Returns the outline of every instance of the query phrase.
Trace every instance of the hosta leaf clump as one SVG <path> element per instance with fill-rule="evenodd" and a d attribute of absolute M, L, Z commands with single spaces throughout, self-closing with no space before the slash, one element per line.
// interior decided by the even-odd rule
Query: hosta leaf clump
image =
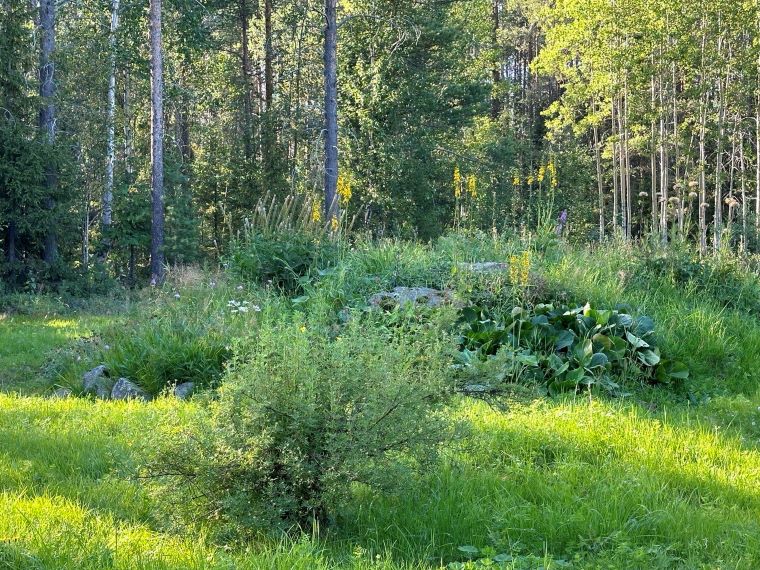
<path fill-rule="evenodd" d="M 689 376 L 685 365 L 662 357 L 656 341 L 654 321 L 646 316 L 634 317 L 622 308 L 598 309 L 588 304 L 581 307 L 547 304 L 540 304 L 530 309 L 516 307 L 504 315 L 495 315 L 482 308 L 473 306 L 463 309 L 460 316 L 461 334 L 459 338 L 458 368 L 491 375 L 490 382 L 500 383 L 531 382 L 544 386 L 550 394 L 596 387 L 618 395 L 621 391 L 621 384 L 632 378 L 655 384 L 668 384 L 684 380 Z"/>

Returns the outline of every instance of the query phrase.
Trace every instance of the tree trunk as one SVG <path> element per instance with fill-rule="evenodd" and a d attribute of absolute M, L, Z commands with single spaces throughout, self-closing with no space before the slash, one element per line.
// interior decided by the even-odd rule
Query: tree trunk
<path fill-rule="evenodd" d="M 248 0 L 239 0 L 238 7 L 238 16 L 240 21 L 241 31 L 241 60 L 243 81 L 244 85 L 243 117 L 244 131 L 243 138 L 244 156 L 248 162 L 253 158 L 253 74 L 250 56 L 249 39 L 249 20 L 250 14 L 248 8 Z"/>
<path fill-rule="evenodd" d="M 602 170 L 601 153 L 598 126 L 595 121 L 593 128 L 594 147 L 596 170 L 598 192 L 599 212 L 599 238 L 600 242 L 604 240 L 605 235 L 604 201 L 604 185 L 602 177 Z M 594 101 L 593 108 L 594 113 L 596 113 L 596 101 Z"/>
<path fill-rule="evenodd" d="M 55 110 L 53 98 L 55 93 L 54 73 L 55 69 L 52 57 L 55 46 L 55 0 L 40 0 L 39 9 L 39 17 L 41 33 L 40 72 L 40 91 L 41 105 L 39 117 L 39 127 L 46 135 L 48 147 L 48 153 L 45 176 L 45 185 L 47 192 L 45 206 L 51 216 L 55 208 L 55 195 L 57 187 L 57 171 L 53 151 L 56 137 Z M 51 264 L 57 259 L 57 239 L 54 219 L 48 219 L 44 243 L 43 258 L 47 264 Z"/>
<path fill-rule="evenodd" d="M 152 210 L 151 239 L 151 282 L 157 284 L 162 282 L 164 275 L 164 242 L 163 143 L 164 120 L 163 115 L 163 61 L 161 27 L 161 0 L 150 0 L 150 55 L 151 77 L 151 188 Z"/>
<path fill-rule="evenodd" d="M 660 107 L 659 111 L 660 121 L 660 202 L 661 206 L 660 215 L 660 231 L 662 243 L 667 243 L 668 235 L 668 219 L 667 215 L 668 211 L 669 189 L 669 158 L 667 148 L 666 139 L 667 133 L 665 121 L 665 104 L 663 83 L 665 82 L 660 75 L 659 90 L 659 103 Z"/>
<path fill-rule="evenodd" d="M 656 107 L 656 86 L 654 73 L 653 72 L 650 81 L 650 88 L 651 90 L 650 97 L 652 109 L 652 119 L 650 124 L 651 140 L 650 146 L 651 190 L 651 228 L 652 234 L 658 231 L 659 225 L 658 203 L 657 194 L 658 180 L 656 150 L 657 130 L 654 115 L 654 111 Z M 652 65 L 654 69 L 654 54 L 652 57 Z"/>
<path fill-rule="evenodd" d="M 102 232 L 102 247 L 99 257 L 100 263 L 105 262 L 111 247 L 110 232 L 112 221 L 115 153 L 115 118 L 116 96 L 116 32 L 118 27 L 119 7 L 119 0 L 112 0 L 111 7 L 111 22 L 109 40 L 109 73 L 107 107 L 107 146 L 105 186 L 102 198 L 101 228 Z"/>
<path fill-rule="evenodd" d="M 502 80 L 501 73 L 501 52 L 499 48 L 499 40 L 498 36 L 500 28 L 500 0 L 493 0 L 492 11 L 492 48 L 494 51 L 494 58 L 492 74 L 491 116 L 491 120 L 497 120 L 501 114 L 502 106 L 499 89 Z"/>
<path fill-rule="evenodd" d="M 11 219 L 8 224 L 6 235 L 6 241 L 5 245 L 6 249 L 6 258 L 9 263 L 15 263 L 18 259 L 18 248 L 17 244 L 18 238 L 18 232 L 15 220 Z"/>
<path fill-rule="evenodd" d="M 707 113 L 706 104 L 703 99 L 700 111 L 699 140 L 699 217 L 700 243 L 700 252 L 703 257 L 707 252 L 707 231 L 706 210 L 708 206 L 707 202 L 706 187 L 706 115 Z"/>
<path fill-rule="evenodd" d="M 325 108 L 325 170 L 324 207 L 325 219 L 329 221 L 338 216 L 337 190 L 338 170 L 338 131 L 337 98 L 337 0 L 325 0 L 324 60 Z"/>
<path fill-rule="evenodd" d="M 265 84 L 265 110 L 269 112 L 272 106 L 274 89 L 272 27 L 272 0 L 264 0 L 264 21 L 265 27 L 264 64 Z"/>
<path fill-rule="evenodd" d="M 612 168 L 613 190 L 613 209 L 612 226 L 613 234 L 616 236 L 619 222 L 619 190 L 618 167 L 618 144 L 614 137 L 616 133 L 616 107 L 614 98 L 611 105 L 611 129 L 613 137 L 612 148 Z"/>
<path fill-rule="evenodd" d="M 755 224 L 756 228 L 760 228 L 760 86 L 757 87 L 759 91 L 756 101 L 755 126 L 755 148 L 756 152 L 755 169 Z M 759 70 L 758 82 L 760 83 L 760 65 Z"/>

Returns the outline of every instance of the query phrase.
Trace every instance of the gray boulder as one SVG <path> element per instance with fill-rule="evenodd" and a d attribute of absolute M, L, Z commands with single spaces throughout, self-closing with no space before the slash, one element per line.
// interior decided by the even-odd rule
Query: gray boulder
<path fill-rule="evenodd" d="M 184 382 L 175 386 L 173 392 L 175 397 L 182 400 L 186 400 L 190 398 L 194 391 L 195 387 L 195 382 Z"/>
<path fill-rule="evenodd" d="M 70 397 L 74 394 L 69 388 L 63 387 L 59 387 L 50 395 L 50 399 L 65 399 Z"/>
<path fill-rule="evenodd" d="M 510 266 L 506 263 L 500 262 L 476 262 L 474 263 L 459 263 L 458 265 L 459 269 L 476 273 L 483 273 L 498 272 L 507 270 Z"/>
<path fill-rule="evenodd" d="M 93 395 L 100 399 L 109 399 L 113 385 L 113 381 L 107 377 L 105 365 L 100 365 L 85 373 L 83 377 L 83 393 L 86 395 Z"/>
<path fill-rule="evenodd" d="M 452 295 L 451 291 L 443 291 L 426 287 L 396 287 L 392 291 L 386 292 L 381 292 L 374 295 L 369 299 L 369 304 L 374 307 L 385 308 L 386 309 L 409 304 L 431 307 L 438 307 L 444 304 L 451 303 L 452 299 Z"/>
<path fill-rule="evenodd" d="M 149 400 L 149 395 L 141 388 L 126 378 L 119 378 L 114 385 L 111 394 L 111 398 L 115 400 L 126 400 L 133 399 L 145 401 Z"/>

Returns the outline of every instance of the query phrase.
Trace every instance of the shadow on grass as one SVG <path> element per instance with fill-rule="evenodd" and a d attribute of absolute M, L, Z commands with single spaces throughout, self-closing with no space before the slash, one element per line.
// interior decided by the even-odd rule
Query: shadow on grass
<path fill-rule="evenodd" d="M 348 515 L 346 536 L 381 551 L 389 546 L 403 558 L 409 552 L 433 552 L 440 561 L 461 560 L 460 545 L 491 546 L 501 552 L 541 554 L 547 552 L 566 559 L 581 558 L 583 564 L 620 562 L 621 567 L 695 567 L 718 564 L 750 569 L 760 565 L 760 452 L 743 445 L 737 438 L 716 433 L 687 418 L 658 419 L 634 404 L 565 402 L 557 403 L 538 402 L 501 415 L 481 405 L 466 405 L 463 414 L 475 423 L 471 443 L 457 452 L 437 473 L 413 485 L 396 497 L 380 497 L 364 491 Z"/>

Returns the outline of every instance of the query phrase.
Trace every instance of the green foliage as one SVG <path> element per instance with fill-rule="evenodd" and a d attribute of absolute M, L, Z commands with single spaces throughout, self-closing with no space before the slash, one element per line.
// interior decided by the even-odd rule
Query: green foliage
<path fill-rule="evenodd" d="M 284 292 L 292 294 L 301 292 L 303 287 L 302 279 L 318 268 L 328 266 L 337 258 L 338 247 L 327 238 L 321 240 L 304 233 L 294 231 L 276 235 L 266 235 L 256 232 L 249 232 L 243 240 L 233 242 L 227 259 L 231 270 L 243 278 L 259 284 L 271 286 Z"/>
<path fill-rule="evenodd" d="M 486 370 L 496 376 L 487 378 L 489 383 L 537 383 L 547 389 L 549 394 L 595 387 L 616 395 L 630 377 L 639 377 L 649 382 L 667 384 L 688 378 L 688 369 L 681 363 L 662 358 L 654 338 L 654 322 L 647 316 L 634 317 L 620 309 L 600 310 L 589 306 L 572 308 L 541 303 L 530 310 L 517 306 L 508 315 L 495 317 L 479 307 L 465 307 L 459 320 L 463 328 L 458 359 L 465 369 L 482 361 L 487 362 Z M 483 368 L 476 366 L 476 374 Z"/>
<path fill-rule="evenodd" d="M 184 438 L 157 462 L 157 473 L 190 473 L 186 481 L 200 489 L 202 513 L 211 508 L 236 530 L 291 528 L 292 524 L 308 530 L 311 523 L 327 524 L 350 495 L 354 484 L 386 489 L 396 489 L 406 478 L 406 473 L 430 464 L 440 443 L 451 437 L 450 425 L 442 413 L 443 398 L 448 388 L 443 344 L 434 334 L 421 332 L 418 338 L 397 338 L 386 329 L 351 322 L 333 341 L 320 330 L 311 330 L 298 322 L 264 325 L 255 340 L 238 345 L 236 360 L 220 391 L 219 401 L 212 406 L 211 432 L 195 434 L 189 446 Z M 168 488 L 183 488 L 172 481 Z"/>
<path fill-rule="evenodd" d="M 723 255 L 700 260 L 691 250 L 673 247 L 665 250 L 656 250 L 642 249 L 638 254 L 636 260 L 638 266 L 634 272 L 632 281 L 638 288 L 651 280 L 665 280 L 680 288 L 691 288 L 696 294 L 703 295 L 724 307 L 748 311 L 753 314 L 760 314 L 760 282 L 756 274 L 739 258 L 729 255 Z"/>
<path fill-rule="evenodd" d="M 200 388 L 215 386 L 222 375 L 224 364 L 230 358 L 229 341 L 220 331 L 207 326 L 191 323 L 186 318 L 157 319 L 142 325 L 132 326 L 120 333 L 108 334 L 111 343 L 101 356 L 112 376 L 129 378 L 151 394 L 156 394 L 175 384 L 192 381 Z"/>

